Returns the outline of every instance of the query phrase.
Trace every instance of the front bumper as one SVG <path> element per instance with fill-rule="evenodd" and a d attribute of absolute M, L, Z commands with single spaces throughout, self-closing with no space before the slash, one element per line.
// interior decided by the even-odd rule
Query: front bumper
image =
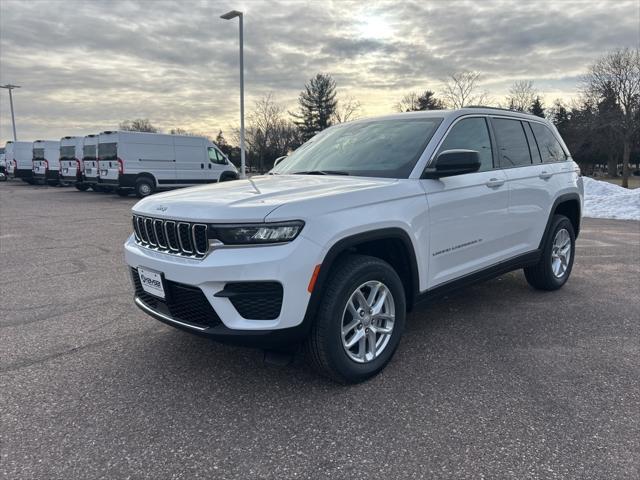
<path fill-rule="evenodd" d="M 301 236 L 291 243 L 282 245 L 215 249 L 202 259 L 191 259 L 152 250 L 138 245 L 132 235 L 125 244 L 125 257 L 127 264 L 133 268 L 143 267 L 163 274 L 166 281 L 199 288 L 221 321 L 218 325 L 208 327 L 189 322 L 182 318 L 178 321 L 164 312 L 148 307 L 140 298 L 136 298 L 136 304 L 145 312 L 157 319 L 181 329 L 213 337 L 219 340 L 237 343 L 284 343 L 304 334 L 306 328 L 303 324 L 310 296 L 307 288 L 315 266 L 321 262 L 322 249 L 313 242 Z M 278 318 L 257 320 L 244 318 L 233 305 L 231 298 L 215 295 L 222 292 L 227 284 L 234 282 L 279 282 L 282 286 L 282 305 Z"/>

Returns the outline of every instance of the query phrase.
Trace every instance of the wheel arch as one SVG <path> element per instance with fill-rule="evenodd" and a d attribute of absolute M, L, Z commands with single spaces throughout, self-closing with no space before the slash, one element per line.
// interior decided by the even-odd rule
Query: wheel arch
<path fill-rule="evenodd" d="M 580 197 L 578 193 L 566 193 L 556 198 L 551 209 L 543 235 L 540 241 L 539 248 L 542 248 L 544 240 L 548 234 L 552 221 L 554 215 L 559 214 L 566 216 L 571 222 L 574 229 L 575 237 L 578 238 L 582 214 Z"/>
<path fill-rule="evenodd" d="M 401 279 L 405 289 L 407 309 L 410 310 L 417 296 L 419 288 L 419 274 L 416 253 L 410 237 L 406 231 L 397 227 L 391 227 L 363 232 L 343 238 L 334 243 L 323 258 L 313 290 L 307 308 L 303 323 L 309 329 L 316 312 L 328 278 L 333 268 L 342 256 L 351 253 L 359 253 L 379 258 L 390 264 L 396 271 Z"/>
<path fill-rule="evenodd" d="M 137 174 L 136 173 L 135 181 L 142 178 L 146 178 L 152 181 L 155 187 L 157 188 L 158 186 L 158 182 L 156 178 L 152 173 L 148 172 L 144 171 L 146 172 L 141 172 Z"/>

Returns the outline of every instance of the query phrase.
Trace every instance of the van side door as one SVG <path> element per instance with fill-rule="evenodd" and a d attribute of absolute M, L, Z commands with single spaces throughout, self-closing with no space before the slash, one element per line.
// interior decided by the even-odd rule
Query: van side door
<path fill-rule="evenodd" d="M 429 253 L 428 280 L 430 289 L 497 263 L 510 255 L 510 241 L 503 233 L 508 220 L 508 190 L 504 173 L 495 165 L 495 145 L 485 116 L 465 116 L 457 120 L 449 129 L 431 161 L 435 161 L 438 154 L 448 150 L 465 149 L 478 151 L 482 166 L 477 172 L 435 179 L 421 179 L 426 192 L 429 214 Z"/>

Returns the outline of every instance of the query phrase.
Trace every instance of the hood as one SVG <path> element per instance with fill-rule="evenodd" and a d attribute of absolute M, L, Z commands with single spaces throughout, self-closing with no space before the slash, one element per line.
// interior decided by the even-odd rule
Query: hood
<path fill-rule="evenodd" d="M 161 218 L 170 218 L 196 221 L 221 222 L 261 222 L 271 212 L 281 205 L 386 186 L 398 182 L 393 179 L 339 176 L 293 175 L 266 175 L 244 180 L 237 180 L 177 190 L 153 195 L 138 202 L 132 209 L 136 213 Z"/>

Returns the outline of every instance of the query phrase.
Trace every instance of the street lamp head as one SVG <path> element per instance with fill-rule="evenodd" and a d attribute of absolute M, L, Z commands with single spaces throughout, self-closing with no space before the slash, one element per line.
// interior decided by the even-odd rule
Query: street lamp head
<path fill-rule="evenodd" d="M 237 17 L 240 17 L 244 14 L 241 12 L 236 10 L 232 10 L 220 16 L 222 17 L 219 17 L 226 20 L 230 20 Z"/>
<path fill-rule="evenodd" d="M 7 84 L 5 85 L 0 85 L 0 88 L 3 88 L 11 90 L 12 89 L 17 88 L 21 88 L 21 87 L 17 85 Z"/>

